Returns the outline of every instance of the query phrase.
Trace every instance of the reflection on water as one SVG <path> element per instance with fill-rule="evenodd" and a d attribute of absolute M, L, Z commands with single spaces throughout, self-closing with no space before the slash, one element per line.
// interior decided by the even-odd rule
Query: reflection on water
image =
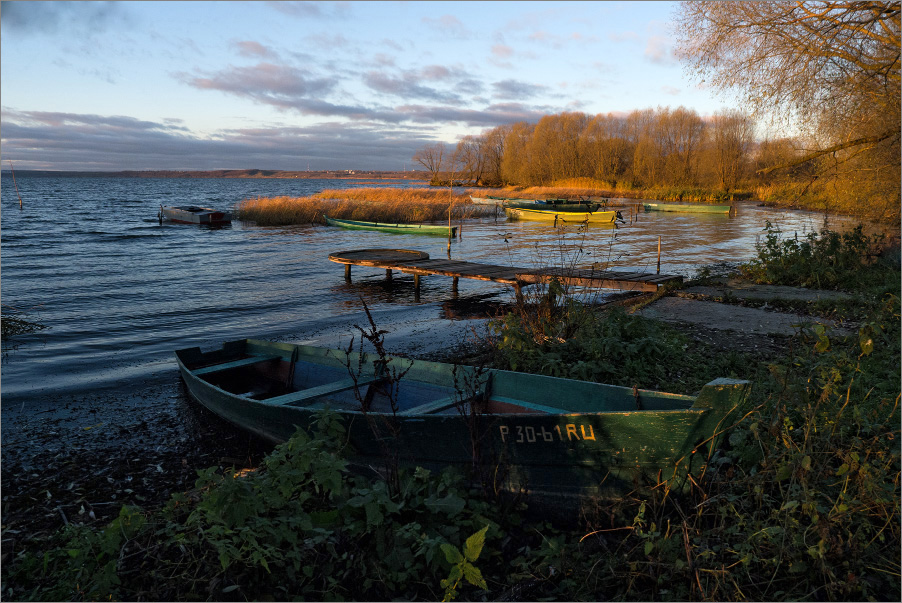
<path fill-rule="evenodd" d="M 246 197 L 286 195 L 299 196 L 327 188 L 348 188 L 348 181 L 35 178 L 17 175 L 23 210 L 4 175 L 2 189 L 2 304 L 26 311 L 49 328 L 31 339 L 25 338 L 3 366 L 2 393 L 4 401 L 14 402 L 54 392 L 90 391 L 132 380 L 173 378 L 172 350 L 193 346 L 213 347 L 224 340 L 248 337 L 301 340 L 311 331 L 362 312 L 361 298 L 372 309 L 402 312 L 433 305 L 436 318 L 467 315 L 446 302 L 481 304 L 510 302 L 514 293 L 509 286 L 461 278 L 455 295 L 450 277 L 423 276 L 418 296 L 411 276 L 395 272 L 389 283 L 383 269 L 354 267 L 352 283 L 345 283 L 342 265 L 328 261 L 329 253 L 351 249 L 394 248 L 424 251 L 434 260 L 449 257 L 447 239 L 313 226 L 262 228 L 239 222 L 217 229 L 157 222 L 160 203 L 195 204 L 227 209 Z M 502 215 L 467 221 L 449 249 L 452 259 L 526 268 L 546 266 L 596 267 L 648 272 L 656 270 L 659 236 L 661 241 L 661 272 L 691 276 L 701 265 L 744 261 L 753 256 L 766 219 L 790 234 L 819 231 L 824 217 L 806 212 L 772 210 L 743 204 L 737 216 L 643 212 L 615 228 L 570 225 L 557 229 L 546 223 L 508 220 Z M 852 222 L 835 218 L 830 226 L 842 229 Z"/>

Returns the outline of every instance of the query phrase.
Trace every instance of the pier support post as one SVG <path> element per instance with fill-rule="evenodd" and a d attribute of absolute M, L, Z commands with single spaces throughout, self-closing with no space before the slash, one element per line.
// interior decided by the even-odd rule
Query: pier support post
<path fill-rule="evenodd" d="M 345 280 L 349 282 L 351 281 L 351 264 L 345 264 Z"/>
<path fill-rule="evenodd" d="M 459 278 L 457 277 L 452 277 L 452 294 L 454 298 L 458 298 L 458 286 Z"/>
<path fill-rule="evenodd" d="M 392 270 L 390 269 L 386 269 L 386 279 L 388 280 L 392 280 Z"/>
<path fill-rule="evenodd" d="M 658 244 L 657 265 L 657 274 L 660 274 L 661 256 L 661 237 L 659 234 L 658 240 Z"/>
<path fill-rule="evenodd" d="M 522 292 L 522 284 L 518 282 L 514 285 L 516 298 L 518 304 L 523 304 L 524 300 Z"/>

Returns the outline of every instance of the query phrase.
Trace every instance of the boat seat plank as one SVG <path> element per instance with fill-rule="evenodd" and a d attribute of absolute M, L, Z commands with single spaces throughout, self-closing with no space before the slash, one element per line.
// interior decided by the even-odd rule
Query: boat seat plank
<path fill-rule="evenodd" d="M 565 414 L 569 411 L 563 409 L 539 404 L 502 396 L 490 395 L 489 400 L 508 404 L 548 414 Z"/>
<path fill-rule="evenodd" d="M 253 356 L 244 359 L 193 370 L 193 374 L 197 376 L 201 376 L 241 367 L 248 366 L 259 363 L 281 359 L 282 355 L 268 355 L 264 356 Z"/>
<path fill-rule="evenodd" d="M 409 416 L 435 413 L 449 408 L 455 405 L 457 401 L 455 397 L 446 397 L 430 402 L 399 412 L 398 415 L 403 416 Z"/>
<path fill-rule="evenodd" d="M 268 405 L 298 405 L 302 402 L 312 401 L 319 397 L 351 389 L 356 385 L 360 387 L 368 385 L 376 381 L 376 377 L 356 379 L 349 378 L 298 391 L 267 399 L 260 401 Z"/>

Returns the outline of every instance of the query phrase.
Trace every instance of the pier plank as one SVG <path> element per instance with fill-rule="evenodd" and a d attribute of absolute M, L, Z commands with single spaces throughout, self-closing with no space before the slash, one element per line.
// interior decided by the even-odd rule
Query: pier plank
<path fill-rule="evenodd" d="M 419 276 L 432 275 L 452 277 L 455 283 L 460 278 L 495 282 L 512 285 L 519 291 L 522 286 L 543 283 L 556 279 L 568 285 L 625 290 L 654 291 L 668 282 L 682 282 L 683 276 L 618 270 L 602 270 L 591 268 L 568 269 L 557 267 L 535 268 L 531 269 L 447 259 L 430 259 L 427 253 L 410 250 L 386 249 L 364 249 L 330 254 L 329 259 L 334 262 L 345 264 L 345 276 L 350 279 L 350 265 L 368 266 L 415 275 L 419 287 Z"/>

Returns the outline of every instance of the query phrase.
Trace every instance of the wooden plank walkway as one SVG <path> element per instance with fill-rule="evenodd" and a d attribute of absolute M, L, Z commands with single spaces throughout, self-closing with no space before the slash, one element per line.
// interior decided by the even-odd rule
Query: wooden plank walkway
<path fill-rule="evenodd" d="M 669 282 L 682 282 L 683 276 L 639 272 L 611 271 L 587 269 L 540 268 L 530 269 L 447 259 L 430 259 L 427 253 L 409 250 L 385 249 L 366 249 L 333 253 L 328 256 L 331 261 L 345 265 L 345 279 L 351 281 L 351 265 L 375 267 L 385 269 L 387 278 L 391 278 L 392 270 L 414 275 L 415 291 L 419 292 L 420 276 L 435 275 L 451 277 L 456 290 L 459 277 L 494 282 L 513 286 L 519 297 L 523 286 L 550 282 L 553 278 L 565 285 L 604 288 L 632 291 L 655 291 L 661 286 Z"/>

